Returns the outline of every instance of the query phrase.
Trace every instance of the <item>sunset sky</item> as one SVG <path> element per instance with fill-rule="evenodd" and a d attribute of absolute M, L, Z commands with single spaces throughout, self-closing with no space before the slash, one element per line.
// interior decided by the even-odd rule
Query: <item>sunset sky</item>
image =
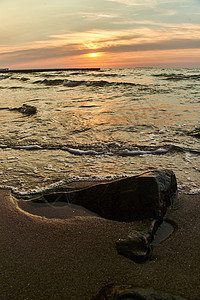
<path fill-rule="evenodd" d="M 6 67 L 13 68 L 75 67 L 200 67 L 200 0 L 0 0 L 0 68 Z"/>

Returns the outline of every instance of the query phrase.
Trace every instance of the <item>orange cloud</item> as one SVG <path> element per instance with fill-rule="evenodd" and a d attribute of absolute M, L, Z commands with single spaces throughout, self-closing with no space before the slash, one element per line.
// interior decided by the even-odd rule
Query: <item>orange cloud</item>
<path fill-rule="evenodd" d="M 187 60 L 190 65 L 192 60 L 200 61 L 196 54 L 192 59 L 190 56 L 199 46 L 199 39 L 200 25 L 184 24 L 167 24 L 163 23 L 149 22 L 152 26 L 142 26 L 138 28 L 119 30 L 91 30 L 83 32 L 72 32 L 56 35 L 50 35 L 48 40 L 42 41 L 37 41 L 33 43 L 23 43 L 10 47 L 1 47 L 0 54 L 0 58 L 2 67 L 6 66 L 11 67 L 15 65 L 30 66 L 35 65 L 48 67 L 48 61 L 51 66 L 55 66 L 57 60 L 57 66 L 61 66 L 65 60 L 65 66 L 73 66 L 73 64 L 84 65 L 99 64 L 99 66 L 121 66 L 135 65 L 135 60 L 137 65 L 151 64 L 152 60 L 156 64 L 156 56 L 159 64 L 163 63 L 159 57 L 163 57 L 164 52 L 164 63 L 167 64 L 173 61 L 172 53 L 178 61 L 182 59 L 183 65 Z M 90 57 L 91 53 L 99 53 L 92 62 Z M 180 53 L 179 57 L 175 54 Z M 186 51 L 180 49 L 188 49 Z M 149 58 L 151 55 L 151 61 Z M 129 63 L 127 60 L 129 57 Z"/>

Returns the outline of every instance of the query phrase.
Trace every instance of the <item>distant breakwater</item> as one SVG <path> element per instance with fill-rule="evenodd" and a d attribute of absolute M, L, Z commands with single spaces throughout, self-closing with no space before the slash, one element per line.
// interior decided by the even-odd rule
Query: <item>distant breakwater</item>
<path fill-rule="evenodd" d="M 26 73 L 43 72 L 50 72 L 67 71 L 100 71 L 100 68 L 58 68 L 36 69 L 10 69 L 6 68 L 4 69 L 0 69 L 0 73 Z"/>

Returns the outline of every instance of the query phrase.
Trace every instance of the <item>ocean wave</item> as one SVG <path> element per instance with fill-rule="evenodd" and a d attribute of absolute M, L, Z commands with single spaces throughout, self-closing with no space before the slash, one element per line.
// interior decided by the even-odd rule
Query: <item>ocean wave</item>
<path fill-rule="evenodd" d="M 98 152 L 94 150 L 84 150 L 73 148 L 63 147 L 62 150 L 65 150 L 72 154 L 77 155 L 101 155 L 105 153 L 102 152 Z"/>
<path fill-rule="evenodd" d="M 194 128 L 192 131 L 188 132 L 187 133 L 187 134 L 196 138 L 200 138 L 200 127 L 196 127 L 198 128 Z"/>
<path fill-rule="evenodd" d="M 54 192 L 58 192 L 63 190 L 64 188 L 65 192 L 71 192 L 77 190 L 83 189 L 88 187 L 88 182 L 91 185 L 92 182 L 94 186 L 95 185 L 99 183 L 104 183 L 109 182 L 127 177 L 127 174 L 120 173 L 122 174 L 119 174 L 107 175 L 103 176 L 97 175 L 93 175 L 88 178 L 88 176 L 70 176 L 66 179 L 60 180 L 51 184 L 44 186 L 46 187 L 30 189 L 27 191 L 22 191 L 15 187 L 7 185 L 1 185 L 0 183 L 0 188 L 5 189 L 9 189 L 16 198 L 19 198 L 25 200 L 33 200 L 42 194 L 43 195 L 47 193 Z M 73 183 L 78 183 L 76 182 L 83 183 L 87 183 L 81 187 L 77 188 L 73 187 Z M 69 187 L 69 183 L 71 185 L 72 183 L 72 187 Z"/>
<path fill-rule="evenodd" d="M 88 86 L 102 87 L 107 86 L 118 85 L 118 83 L 114 82 L 104 81 L 106 80 L 102 80 L 98 81 L 88 81 L 85 83 L 87 87 Z M 121 82 L 120 84 L 122 84 Z"/>
<path fill-rule="evenodd" d="M 32 200 L 37 199 L 43 195 L 51 193 L 58 193 L 63 192 L 68 193 L 72 192 L 76 190 L 81 190 L 92 186 L 97 184 L 106 183 L 125 178 L 130 177 L 126 175 L 128 174 L 123 172 L 117 174 L 107 175 L 101 176 L 103 175 L 93 175 L 89 177 L 87 176 L 77 176 L 73 175 L 66 178 L 47 185 L 43 187 L 38 187 L 27 190 L 20 190 L 19 188 L 9 185 L 0 184 L 0 188 L 5 189 L 10 189 L 14 197 L 19 198 L 24 201 L 28 201 Z M 200 195 L 200 190 L 197 185 L 193 182 L 188 183 L 180 185 L 178 185 L 178 190 L 185 194 L 194 195 Z M 155 169 L 151 167 L 144 172 L 136 172 L 130 176 L 136 176 L 144 174 Z M 77 182 L 79 184 L 77 187 Z"/>
<path fill-rule="evenodd" d="M 119 154 L 122 156 L 130 156 L 147 155 L 158 155 L 165 154 L 170 151 L 170 146 L 168 149 L 160 148 L 153 150 L 130 150 L 126 149 Z"/>
<path fill-rule="evenodd" d="M 42 80 L 38 80 L 33 82 L 33 84 L 41 84 L 49 86 L 52 86 L 63 85 L 64 80 L 62 79 L 55 79 L 49 80 L 46 79 Z"/>
<path fill-rule="evenodd" d="M 177 81 L 182 80 L 198 80 L 200 79 L 200 75 L 196 74 L 190 75 L 180 74 L 182 73 L 176 74 L 174 73 L 170 74 L 164 73 L 160 73 L 162 74 L 153 74 L 154 77 L 163 77 L 163 79 L 168 80 L 172 80 L 176 81 L 177 79 Z"/>
<path fill-rule="evenodd" d="M 105 73 L 104 71 L 102 72 L 99 71 L 94 73 L 95 72 L 89 72 L 89 73 L 86 71 L 79 71 L 75 72 L 69 73 L 69 76 L 73 76 L 84 75 L 86 77 L 92 77 L 90 76 L 97 77 L 118 77 L 127 76 L 123 74 L 111 73 Z M 66 74 L 65 75 L 66 77 Z"/>
<path fill-rule="evenodd" d="M 94 74 L 89 74 L 87 75 L 91 75 L 95 77 L 122 77 L 127 76 L 123 74 L 111 73 L 92 73 Z"/>
<path fill-rule="evenodd" d="M 0 75 L 0 80 L 3 80 L 9 78 L 9 75 Z"/>
<path fill-rule="evenodd" d="M 155 155 L 162 155 L 166 154 L 170 152 L 185 152 L 190 153 L 188 152 L 199 154 L 200 150 L 199 149 L 195 149 L 183 147 L 177 145 L 169 144 L 158 146 L 147 146 L 135 145 L 133 146 L 129 145 L 125 145 L 112 142 L 114 143 L 103 143 L 91 145 L 81 145 L 77 146 L 67 145 L 59 145 L 55 144 L 45 145 L 46 144 L 41 145 L 35 144 L 26 145 L 4 144 L 0 144 L 0 149 L 4 149 L 8 148 L 11 149 L 32 151 L 32 150 L 36 151 L 43 150 L 62 150 L 74 155 L 83 156 L 87 155 L 94 156 L 98 155 L 117 156 L 132 156 Z"/>
<path fill-rule="evenodd" d="M 9 89 L 25 89 L 25 87 L 19 86 L 11 86 L 13 87 L 9 87 Z"/>
<path fill-rule="evenodd" d="M 64 86 L 71 87 L 75 87 L 81 85 L 85 83 L 85 81 L 80 81 L 68 80 L 64 80 L 63 83 Z"/>
<path fill-rule="evenodd" d="M 24 82 L 31 80 L 29 79 L 31 78 L 23 77 L 17 77 L 12 79 L 18 80 Z"/>
<path fill-rule="evenodd" d="M 137 84 L 130 82 L 112 82 L 104 80 L 97 80 L 99 81 L 91 80 L 92 81 L 88 80 L 89 81 L 83 80 L 78 80 L 60 79 L 53 79 L 51 80 L 45 79 L 43 80 L 39 80 L 32 82 L 35 84 L 40 84 L 48 86 L 54 86 L 63 85 L 69 87 L 76 87 L 82 85 L 84 85 L 90 87 L 96 87 L 115 86 L 138 86 L 142 88 L 142 89 L 147 88 L 148 90 L 148 86 L 139 84 Z"/>

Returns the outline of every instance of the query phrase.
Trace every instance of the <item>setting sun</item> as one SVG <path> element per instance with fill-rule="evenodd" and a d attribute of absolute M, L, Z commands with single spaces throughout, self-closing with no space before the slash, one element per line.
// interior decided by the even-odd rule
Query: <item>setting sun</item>
<path fill-rule="evenodd" d="M 92 58 L 98 57 L 100 55 L 97 53 L 90 53 L 88 56 Z"/>

